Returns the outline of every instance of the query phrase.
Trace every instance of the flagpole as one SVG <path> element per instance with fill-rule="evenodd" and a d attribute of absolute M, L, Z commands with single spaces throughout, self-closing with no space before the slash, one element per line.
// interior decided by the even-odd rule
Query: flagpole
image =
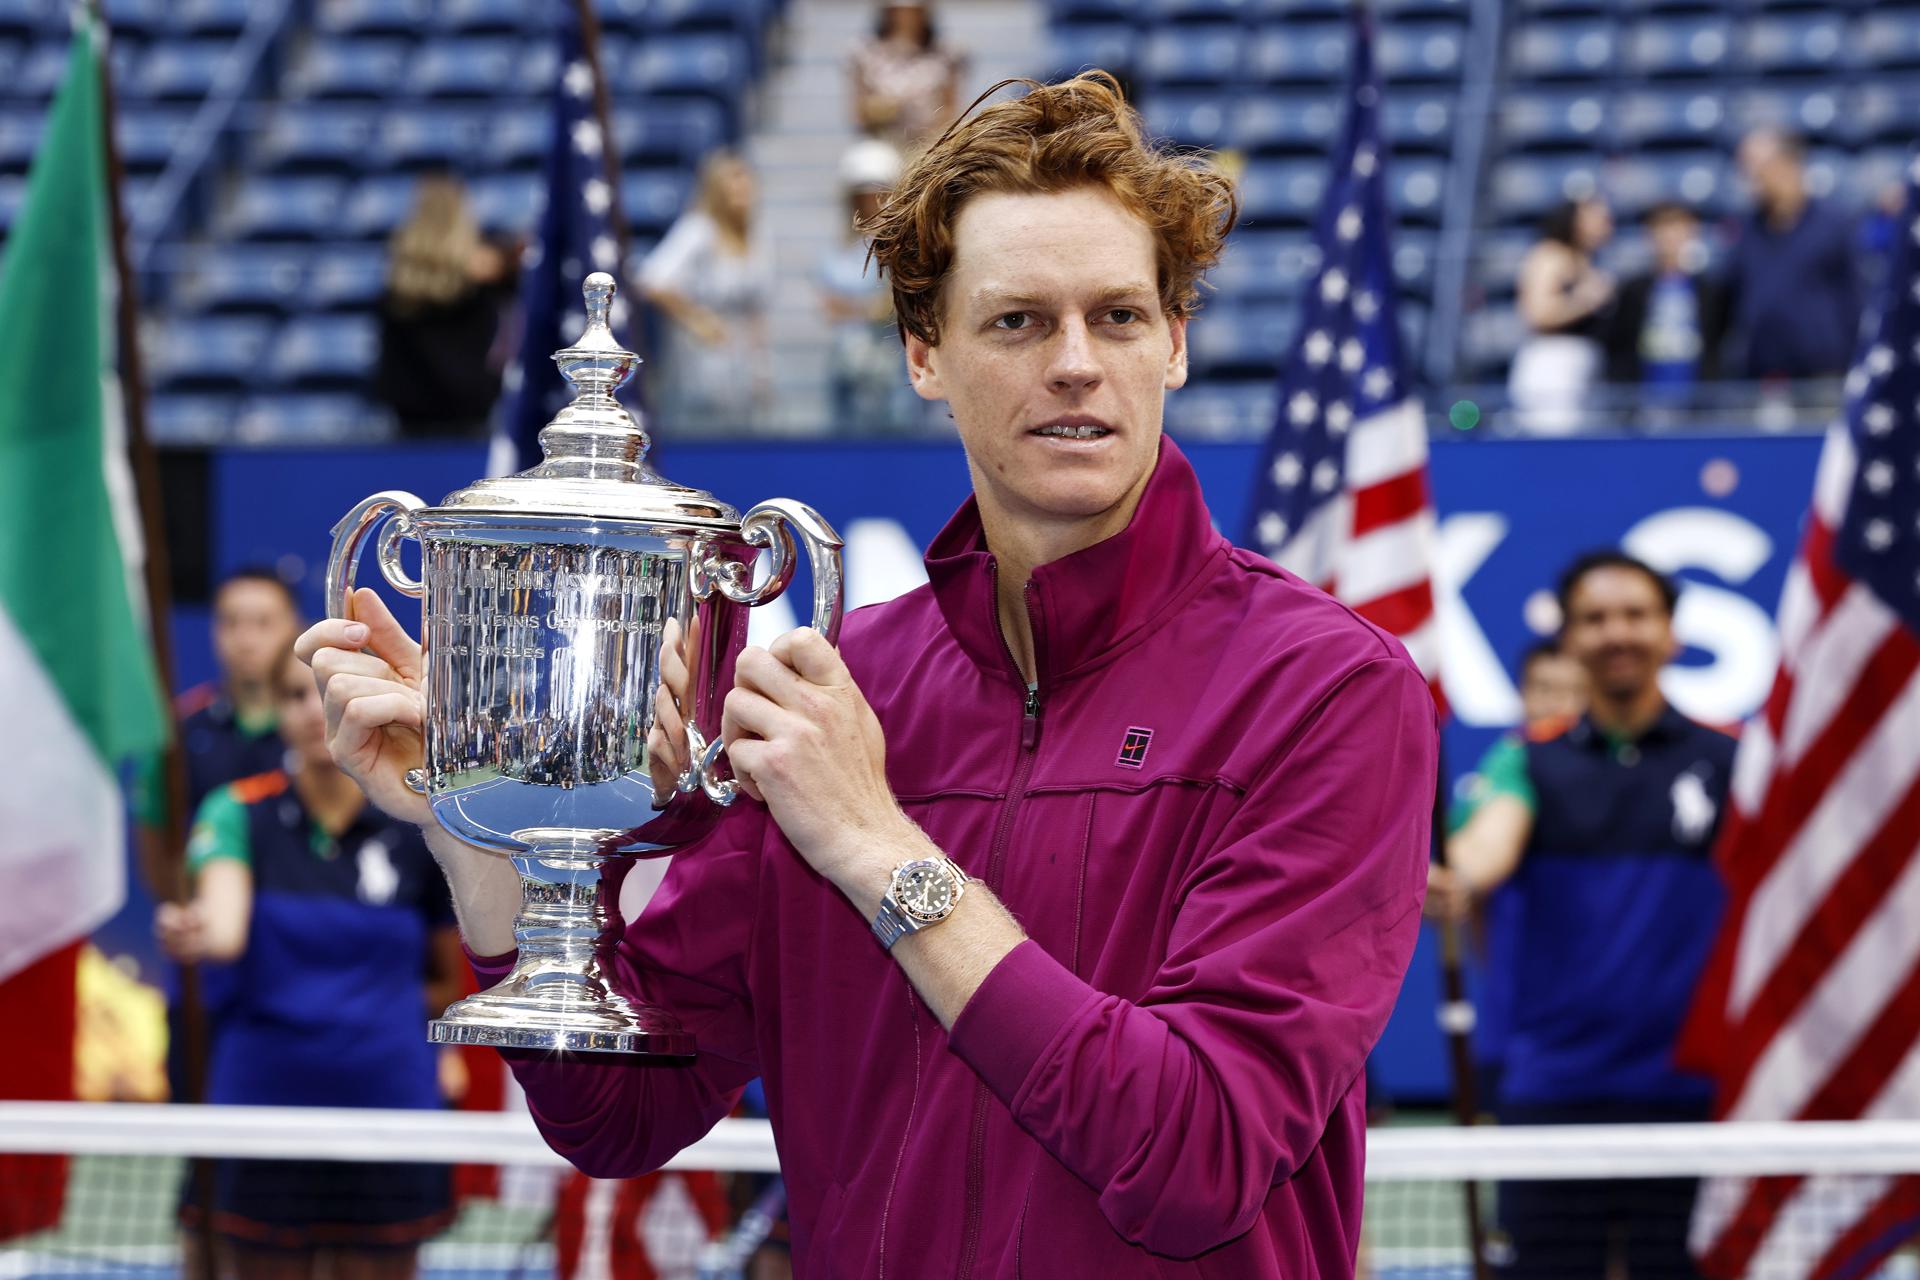
<path fill-rule="evenodd" d="M 156 455 L 147 427 L 144 367 L 139 339 L 139 296 L 128 247 L 128 227 L 124 204 L 124 170 L 115 130 L 117 108 L 110 50 L 111 34 L 99 0 L 85 0 L 96 38 L 94 52 L 98 60 L 111 253 L 116 277 L 116 340 L 126 441 L 142 525 L 144 580 L 150 642 L 163 693 L 173 688 L 174 663 L 170 623 L 171 573 Z M 159 826 L 137 839 L 144 877 L 156 895 L 178 903 L 190 895 L 185 860 L 188 787 L 185 756 L 179 733 L 170 731 L 162 756 L 163 804 Z M 203 1102 L 207 1031 L 196 966 L 180 966 L 180 1003 L 185 1044 L 181 1059 L 190 1100 Z M 215 1244 L 212 1226 L 212 1165 L 197 1159 L 192 1170 L 202 1212 L 195 1236 L 199 1242 L 197 1280 L 215 1280 Z"/>
<path fill-rule="evenodd" d="M 609 191 L 608 224 L 617 245 L 618 263 L 613 272 L 620 284 L 619 296 L 628 299 L 629 313 L 624 340 L 645 365 L 644 333 L 638 319 L 640 294 L 632 288 L 627 274 L 630 257 L 629 227 L 625 217 L 620 167 L 611 106 L 611 94 L 602 59 L 599 21 L 593 0 L 575 0 L 584 54 L 592 75 L 594 111 L 602 136 L 602 164 Z M 629 383 L 644 415 L 647 407 L 646 380 L 638 377 Z"/>
<path fill-rule="evenodd" d="M 1462 1127 L 1474 1127 L 1479 1121 L 1479 1108 L 1471 1044 L 1475 1008 L 1466 990 L 1460 925 L 1449 917 L 1437 920 L 1443 996 L 1438 1021 L 1447 1039 L 1455 1123 Z M 1478 1182 L 1467 1178 L 1462 1185 L 1474 1280 L 1491 1280 L 1486 1247 L 1486 1227 L 1482 1217 Z M 1442 865 L 1446 865 L 1445 848 L 1446 773 L 1443 760 L 1437 774 L 1432 828 L 1434 848 Z"/>

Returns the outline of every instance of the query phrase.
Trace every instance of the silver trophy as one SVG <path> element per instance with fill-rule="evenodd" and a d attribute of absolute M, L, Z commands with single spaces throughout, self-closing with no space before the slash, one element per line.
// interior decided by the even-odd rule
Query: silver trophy
<path fill-rule="evenodd" d="M 584 284 L 588 326 L 577 343 L 554 354 L 576 397 L 539 434 L 545 461 L 515 476 L 480 481 L 431 507 L 407 492 L 387 491 L 365 499 L 335 526 L 327 577 L 328 610 L 345 618 L 361 549 L 384 519 L 377 560 L 389 584 L 422 600 L 426 712 L 424 768 L 408 775 L 442 826 L 464 841 L 507 854 L 522 877 L 523 903 L 515 924 L 518 964 L 497 986 L 452 1005 L 429 1029 L 435 1042 L 689 1058 L 695 1042 L 669 1012 L 639 1004 L 612 988 L 608 959 L 623 930 L 618 891 L 635 857 L 672 851 L 706 834 L 738 794 L 718 739 L 722 705 L 747 633 L 747 609 L 782 594 L 797 567 L 796 534 L 811 559 L 814 628 L 836 642 L 842 613 L 840 538 L 815 510 L 784 498 L 764 502 L 743 516 L 710 494 L 670 483 L 645 464 L 649 438 L 613 395 L 640 363 L 609 331 L 613 278 L 596 272 Z M 650 781 L 648 738 L 661 671 L 662 631 L 667 618 L 679 619 L 692 684 L 683 709 L 690 765 L 669 793 L 657 796 Z M 421 544 L 421 577 L 413 579 L 400 562 L 401 543 L 411 537 Z M 756 557 L 770 561 L 756 583 Z"/>

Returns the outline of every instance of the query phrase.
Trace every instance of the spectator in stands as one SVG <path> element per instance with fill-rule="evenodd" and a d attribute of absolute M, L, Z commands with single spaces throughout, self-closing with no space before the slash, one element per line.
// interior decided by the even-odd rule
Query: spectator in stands
<path fill-rule="evenodd" d="M 402 434 L 411 437 L 472 437 L 482 434 L 499 391 L 504 361 L 496 341 L 514 286 L 512 253 L 484 238 L 461 185 L 451 177 L 433 176 L 420 182 L 412 215 L 391 235 L 386 289 L 379 305 L 380 349 L 374 380 L 375 397 L 394 411 Z"/>
<path fill-rule="evenodd" d="M 1731 368 L 1752 379 L 1839 377 L 1846 372 L 1854 350 L 1863 310 L 1852 220 L 1835 206 L 1808 193 L 1804 169 L 1804 143 L 1794 135 L 1764 127 L 1748 134 L 1738 150 L 1738 164 L 1752 191 L 1756 206 L 1733 245 L 1729 274 L 1733 323 Z"/>
<path fill-rule="evenodd" d="M 219 677 L 182 694 L 176 701 L 188 778 L 188 801 L 195 809 L 216 786 L 279 766 L 285 749 L 276 731 L 275 663 L 302 628 L 301 610 L 290 586 L 270 569 L 247 566 L 227 576 L 214 592 L 211 637 Z"/>
<path fill-rule="evenodd" d="M 1595 256 L 1614 234 L 1609 205 L 1595 195 L 1562 203 L 1543 223 L 1540 239 L 1521 260 L 1517 305 L 1531 333 L 1516 353 L 1510 373 L 1510 394 L 1517 426 L 1540 434 L 1564 434 L 1575 429 L 1590 405 L 1590 392 L 1601 371 L 1601 338 L 1607 310 L 1614 300 L 1614 281 L 1596 265 Z"/>
<path fill-rule="evenodd" d="M 463 964 L 445 887 L 417 830 L 379 814 L 328 753 L 325 715 L 314 680 L 288 646 L 275 657 L 273 687 L 286 766 L 214 790 L 199 810 L 188 854 L 195 892 L 187 904 L 164 904 L 155 917 L 161 946 L 177 960 L 215 965 L 220 999 L 208 1077 L 208 1102 L 284 1106 L 376 1106 L 436 1110 L 444 1100 L 424 1021 L 459 993 Z M 415 1248 L 450 1220 L 449 1177 L 445 1166 L 265 1160 L 221 1161 L 215 1177 L 215 1224 L 238 1276 L 365 1276 L 397 1279 L 412 1274 Z M 190 1222 L 202 1209 L 197 1196 L 189 1196 L 182 1213 Z"/>
<path fill-rule="evenodd" d="M 737 429 L 754 425 L 765 415 L 771 395 L 766 316 L 774 284 L 772 248 L 757 213 L 757 182 L 751 169 L 738 153 L 723 148 L 708 155 L 701 169 L 694 205 L 677 220 L 643 264 L 639 277 L 645 295 L 669 320 L 660 361 L 660 412 L 667 432 Z"/>
<path fill-rule="evenodd" d="M 823 256 L 818 269 L 825 313 L 830 324 L 829 377 L 833 424 L 836 429 L 869 432 L 907 430 L 920 420 L 918 398 L 912 394 L 887 285 L 869 261 L 869 239 L 860 229 L 880 211 L 901 172 L 901 157 L 891 144 L 870 138 L 856 143 L 843 157 L 840 168 L 850 221 L 844 242 Z"/>
<path fill-rule="evenodd" d="M 1658 412 L 1686 406 L 1697 383 L 1719 376 L 1718 354 L 1726 329 L 1725 287 L 1705 270 L 1707 253 L 1696 214 L 1684 204 L 1662 202 L 1648 211 L 1645 223 L 1655 256 L 1651 268 L 1622 284 L 1607 329 L 1607 374 L 1611 381 L 1642 387 L 1641 407 Z"/>
<path fill-rule="evenodd" d="M 855 124 L 865 133 L 891 142 L 903 151 L 911 154 L 932 141 L 955 116 L 966 65 L 965 55 L 941 42 L 928 4 L 896 1 L 880 4 L 873 36 L 854 51 L 850 71 Z"/>
<path fill-rule="evenodd" d="M 1723 890 L 1709 856 L 1726 798 L 1734 749 L 1731 737 L 1690 720 L 1664 701 L 1659 671 L 1678 651 L 1671 624 L 1678 591 L 1662 574 L 1611 549 L 1582 556 L 1561 577 L 1562 644 L 1590 675 L 1589 708 L 1583 715 L 1537 724 L 1485 765 L 1481 806 L 1447 845 L 1449 863 L 1476 894 L 1511 885 L 1520 915 L 1511 962 L 1510 1015 L 1497 1111 L 1509 1123 L 1594 1123 L 1705 1120 L 1710 1084 L 1673 1066 L 1673 1048 L 1722 912 Z M 1694 1190 L 1692 1182 L 1622 1180 L 1602 1184 L 1510 1183 L 1500 1189 L 1500 1217 L 1513 1249 L 1512 1277 L 1630 1274 L 1636 1280 L 1695 1276 L 1686 1241 Z"/>

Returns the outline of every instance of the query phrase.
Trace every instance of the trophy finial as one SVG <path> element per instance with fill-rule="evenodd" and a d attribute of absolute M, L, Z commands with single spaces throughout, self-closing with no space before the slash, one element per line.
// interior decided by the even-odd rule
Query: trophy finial
<path fill-rule="evenodd" d="M 553 358 L 573 390 L 574 398 L 539 435 L 546 461 L 536 470 L 545 475 L 624 475 L 637 478 L 649 441 L 640 425 L 614 397 L 614 392 L 631 378 L 641 361 L 622 346 L 610 327 L 617 282 L 610 273 L 596 271 L 587 277 L 582 287 L 587 319 L 586 327 L 574 344 L 555 353 Z"/>

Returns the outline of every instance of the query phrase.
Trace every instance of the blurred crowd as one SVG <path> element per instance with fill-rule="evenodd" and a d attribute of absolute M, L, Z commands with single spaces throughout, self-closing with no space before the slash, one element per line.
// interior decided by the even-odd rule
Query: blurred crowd
<path fill-rule="evenodd" d="M 1737 151 L 1737 165 L 1752 194 L 1752 211 L 1713 242 L 1696 210 L 1678 201 L 1655 204 L 1643 215 L 1648 261 L 1628 275 L 1616 275 L 1603 264 L 1616 227 L 1603 191 L 1567 201 L 1550 214 L 1519 268 L 1517 303 L 1529 332 L 1512 362 L 1508 388 L 1516 425 L 1535 434 L 1566 434 L 1581 427 L 1603 382 L 1629 390 L 1643 420 L 1655 424 L 1686 409 L 1701 384 L 1724 378 L 1751 380 L 1778 397 L 1845 375 L 1860 330 L 1865 292 L 1891 233 L 1900 191 L 1861 218 L 1809 190 L 1804 141 L 1789 133 L 1767 127 L 1747 134 Z"/>

